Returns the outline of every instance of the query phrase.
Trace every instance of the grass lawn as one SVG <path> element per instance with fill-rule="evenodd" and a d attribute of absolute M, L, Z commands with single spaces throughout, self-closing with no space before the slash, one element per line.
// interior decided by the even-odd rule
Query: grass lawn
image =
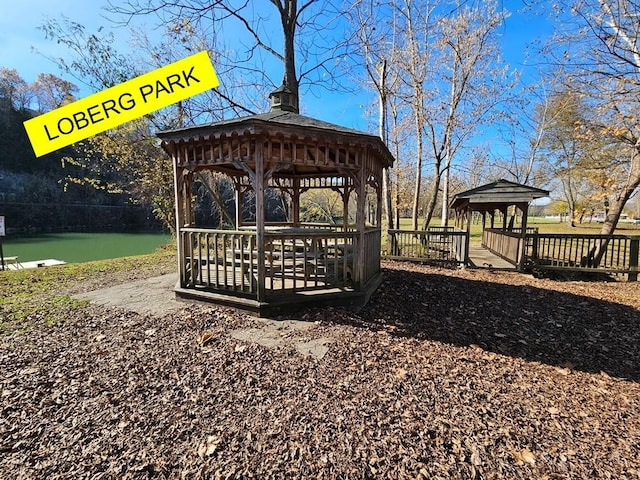
<path fill-rule="evenodd" d="M 86 303 L 71 298 L 70 293 L 100 288 L 115 283 L 158 275 L 175 271 L 175 248 L 159 249 L 151 254 L 42 268 L 0 272 L 0 333 L 20 329 L 27 329 L 35 327 L 34 318 L 43 323 L 49 325 L 64 319 L 68 313 Z"/>

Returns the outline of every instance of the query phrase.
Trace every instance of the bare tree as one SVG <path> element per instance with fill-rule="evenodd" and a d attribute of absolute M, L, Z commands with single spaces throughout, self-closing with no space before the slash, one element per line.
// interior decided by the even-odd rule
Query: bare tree
<path fill-rule="evenodd" d="M 562 34 L 559 38 L 561 48 L 556 48 L 556 61 L 567 69 L 568 86 L 579 92 L 592 114 L 583 124 L 585 136 L 607 139 L 618 146 L 618 154 L 606 169 L 609 192 L 608 209 L 601 233 L 609 235 L 614 231 L 626 204 L 640 185 L 640 82 L 640 2 L 633 0 L 567 0 L 561 3 L 566 9 L 560 11 L 564 25 L 569 24 L 566 19 L 570 18 L 575 20 L 576 29 Z"/>
<path fill-rule="evenodd" d="M 479 127 L 495 119 L 498 103 L 504 100 L 511 85 L 505 82 L 507 67 L 501 64 L 497 44 L 497 29 L 507 14 L 494 2 L 453 2 L 442 0 L 405 0 L 394 2 L 371 2 L 359 0 L 356 4 L 355 25 L 359 34 L 361 52 L 369 80 L 379 99 L 381 113 L 388 107 L 393 111 L 394 132 L 399 132 L 398 127 L 412 130 L 412 134 L 396 153 L 396 158 L 410 158 L 414 169 L 411 213 L 413 230 L 418 230 L 419 215 L 425 214 L 424 229 L 428 225 L 439 201 L 441 187 L 444 194 L 443 221 L 447 221 L 450 171 L 454 162 L 456 153 L 465 140 L 479 132 Z M 431 163 L 429 181 L 425 182 L 425 165 Z M 426 207 L 423 192 L 426 184 L 428 188 Z M 380 76 L 381 71 L 387 71 L 388 77 Z"/>
<path fill-rule="evenodd" d="M 425 100 L 425 83 L 427 76 L 427 66 L 430 60 L 430 51 L 428 47 L 431 24 L 431 16 L 438 2 L 405 0 L 393 4 L 393 17 L 398 24 L 397 28 L 401 35 L 393 52 L 394 64 L 399 70 L 399 77 L 401 81 L 391 94 L 401 99 L 410 108 L 414 141 L 412 146 L 415 152 L 413 156 L 415 164 L 412 211 L 412 228 L 417 231 L 420 206 L 424 152 Z"/>
<path fill-rule="evenodd" d="M 187 124 L 218 120 L 233 115 L 254 113 L 256 106 L 263 110 L 267 100 L 266 92 L 280 84 L 283 72 L 288 88 L 297 95 L 302 81 L 308 81 L 308 85 L 330 87 L 338 80 L 335 74 L 324 76 L 343 44 L 329 42 L 329 34 L 340 17 L 329 1 L 309 0 L 299 4 L 297 0 L 271 0 L 270 4 L 256 6 L 252 2 L 189 0 L 166 1 L 162 0 L 132 0 L 110 4 L 109 12 L 125 26 L 135 18 L 155 16 L 164 33 L 163 41 L 158 44 L 150 41 L 144 31 L 137 31 L 134 39 L 137 43 L 136 56 L 123 56 L 113 49 L 113 34 L 100 31 L 89 34 L 82 25 L 65 19 L 48 21 L 42 28 L 47 37 L 67 46 L 72 53 L 72 60 L 54 59 L 62 69 L 96 90 L 124 81 L 144 71 L 167 63 L 199 50 L 209 50 L 218 71 L 227 81 L 218 89 L 186 100 L 146 117 L 156 129 L 176 128 Z M 213 176 L 201 180 L 223 217 L 226 210 Z M 274 80 L 265 73 L 274 69 L 265 66 L 267 56 L 282 64 L 282 71 L 273 74 Z M 268 17 L 276 12 L 281 36 L 272 39 L 273 24 Z M 224 42 L 224 33 L 234 31 L 232 47 Z M 108 151 L 97 153 L 110 156 Z M 123 155 L 123 159 L 134 157 Z"/>
<path fill-rule="evenodd" d="M 399 98 L 409 107 L 413 126 L 414 176 L 413 199 L 411 216 L 413 229 L 418 229 L 418 218 L 421 214 L 424 164 L 428 158 L 431 163 L 431 176 L 422 228 L 426 229 L 430 222 L 442 191 L 442 211 L 443 223 L 447 223 L 450 172 L 457 152 L 463 142 L 474 134 L 482 124 L 490 121 L 498 103 L 504 99 L 510 85 L 505 85 L 506 66 L 500 64 L 496 31 L 507 13 L 497 8 L 497 2 L 452 2 L 423 0 L 407 0 L 393 4 L 401 37 L 396 42 L 398 46 L 393 55 L 394 67 L 399 69 L 399 78 L 403 81 L 390 90 L 389 95 Z"/>
<path fill-rule="evenodd" d="M 473 2 L 458 1 L 453 11 L 439 19 L 435 47 L 430 63 L 431 69 L 429 77 L 438 79 L 429 91 L 430 98 L 436 98 L 439 104 L 430 103 L 430 112 L 426 115 L 428 137 L 434 162 L 434 180 L 423 226 L 428 227 L 436 204 L 438 191 L 442 179 L 442 226 L 448 223 L 449 182 L 451 170 L 456 153 L 465 140 L 471 137 L 481 125 L 495 120 L 496 106 L 506 99 L 505 93 L 512 87 L 507 82 L 507 67 L 501 64 L 498 43 L 497 30 L 506 17 L 506 12 L 499 8 L 495 1 Z"/>
<path fill-rule="evenodd" d="M 508 147 L 500 154 L 496 155 L 489 151 L 494 160 L 489 165 L 495 173 L 494 178 L 508 178 L 519 183 L 541 185 L 546 179 L 541 178 L 539 174 L 544 168 L 540 152 L 544 134 L 553 116 L 550 112 L 549 95 L 546 84 L 542 83 L 530 88 L 526 86 L 513 97 L 519 100 L 515 102 L 509 102 L 510 110 L 504 125 L 499 125 L 497 129 L 500 140 Z"/>
<path fill-rule="evenodd" d="M 174 25 L 182 34 L 187 28 L 210 40 L 207 47 L 216 57 L 216 69 L 224 75 L 234 70 L 233 78 L 243 79 L 244 85 L 261 86 L 272 89 L 280 84 L 283 77 L 292 93 L 298 97 L 301 84 L 315 92 L 319 88 L 333 89 L 339 85 L 338 76 L 332 66 L 349 44 L 348 38 L 338 42 L 332 33 L 341 27 L 339 10 L 328 0 L 309 0 L 300 3 L 296 0 L 272 0 L 262 3 L 246 1 L 224 0 L 213 2 L 206 0 L 129 0 L 125 2 L 110 2 L 108 9 L 115 18 L 126 24 L 136 17 L 155 17 L 160 25 Z M 224 95 L 229 103 L 236 108 L 242 108 L 242 104 L 218 89 L 215 94 Z M 280 36 L 273 37 L 273 23 L 272 16 L 276 13 Z M 279 73 L 265 66 L 274 60 L 283 66 Z M 224 35 L 232 33 L 233 45 L 227 46 Z M 240 89 L 233 89 L 233 93 L 238 93 Z"/>
<path fill-rule="evenodd" d="M 398 70 L 394 65 L 394 56 L 397 51 L 396 39 L 397 39 L 395 9 L 366 0 L 357 0 L 347 12 L 355 32 L 357 54 L 362 58 L 368 86 L 372 86 L 377 96 L 378 110 L 378 127 L 379 135 L 385 144 L 389 145 L 388 108 L 391 92 L 395 91 L 398 81 Z M 394 225 L 393 202 L 392 198 L 393 186 L 389 169 L 384 170 L 382 191 L 384 214 L 387 224 L 387 228 L 392 229 Z"/>

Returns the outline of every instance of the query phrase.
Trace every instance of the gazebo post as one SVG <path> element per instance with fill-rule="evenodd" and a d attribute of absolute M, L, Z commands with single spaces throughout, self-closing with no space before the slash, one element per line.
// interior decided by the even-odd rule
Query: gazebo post
<path fill-rule="evenodd" d="M 184 181 L 183 192 L 183 216 L 184 224 L 190 226 L 194 225 L 192 202 L 192 191 L 193 173 L 187 169 L 183 174 Z"/>
<path fill-rule="evenodd" d="M 471 222 L 472 210 L 469 204 L 466 209 L 466 229 L 467 237 L 466 235 L 467 240 L 465 243 L 464 264 L 467 265 L 469 264 L 469 251 Z"/>
<path fill-rule="evenodd" d="M 179 270 L 179 280 L 180 286 L 185 286 L 185 279 L 183 273 L 185 270 L 185 260 L 183 240 L 180 231 L 184 223 L 183 197 L 182 192 L 184 185 L 184 179 L 182 175 L 184 169 L 177 166 L 177 161 L 174 157 L 173 162 L 175 210 L 177 257 L 177 261 Z"/>
<path fill-rule="evenodd" d="M 342 198 L 343 204 L 343 213 L 342 211 L 343 219 L 343 229 L 345 233 L 348 229 L 349 202 L 350 196 L 350 188 L 348 184 L 348 179 L 345 175 L 344 180 L 344 191 L 340 193 Z"/>
<path fill-rule="evenodd" d="M 486 226 L 486 221 L 487 211 L 486 207 L 483 207 L 482 214 L 482 234 L 481 238 L 482 238 L 481 242 L 484 243 L 485 234 Z"/>
<path fill-rule="evenodd" d="M 356 219 L 356 226 L 358 242 L 357 247 L 356 256 L 354 260 L 355 269 L 353 283 L 359 288 L 364 277 L 364 268 L 365 260 L 364 256 L 365 250 L 365 240 L 366 208 L 367 203 L 366 192 L 366 171 L 365 166 L 369 160 L 368 155 L 368 149 L 365 149 L 358 173 L 357 190 Z"/>
<path fill-rule="evenodd" d="M 518 205 L 518 207 L 522 213 L 522 218 L 521 227 L 522 229 L 520 243 L 519 253 L 518 270 L 522 270 L 524 266 L 526 249 L 526 235 L 527 227 L 528 207 L 528 203 L 523 203 Z"/>
<path fill-rule="evenodd" d="M 263 141 L 262 137 L 258 137 L 255 141 L 255 185 L 254 185 L 256 197 L 255 209 L 256 227 L 257 270 L 258 278 L 262 279 L 266 278 L 265 259 L 265 206 L 264 202 L 265 184 L 265 173 L 263 151 Z M 266 301 L 265 286 L 264 281 L 259 281 L 257 287 L 257 301 L 260 303 Z"/>
<path fill-rule="evenodd" d="M 236 230 L 240 229 L 242 225 L 242 216 L 243 194 L 242 187 L 239 181 L 238 182 L 234 181 L 235 199 L 235 226 Z"/>
<path fill-rule="evenodd" d="M 376 227 L 381 227 L 382 225 L 382 191 L 378 184 L 376 184 L 377 203 L 376 210 Z"/>
<path fill-rule="evenodd" d="M 299 178 L 293 178 L 293 188 L 291 192 L 291 201 L 292 217 L 291 219 L 294 226 L 300 226 L 300 182 Z"/>

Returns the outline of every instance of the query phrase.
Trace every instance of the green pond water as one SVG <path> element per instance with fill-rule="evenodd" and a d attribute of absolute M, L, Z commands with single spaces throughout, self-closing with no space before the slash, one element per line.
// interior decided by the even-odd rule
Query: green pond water
<path fill-rule="evenodd" d="M 76 263 L 152 253 L 159 247 L 172 242 L 171 234 L 153 233 L 86 233 L 58 233 L 24 237 L 0 237 L 4 256 L 18 256 L 20 262 L 50 259 L 62 260 L 67 263 Z"/>

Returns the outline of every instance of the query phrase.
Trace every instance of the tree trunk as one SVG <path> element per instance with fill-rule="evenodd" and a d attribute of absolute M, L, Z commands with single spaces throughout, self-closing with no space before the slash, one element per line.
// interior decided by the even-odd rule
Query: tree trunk
<path fill-rule="evenodd" d="M 445 168 L 443 182 L 442 206 L 441 213 L 441 226 L 447 226 L 449 217 L 448 203 L 450 186 L 450 168 L 449 161 L 447 161 L 447 165 Z"/>
<path fill-rule="evenodd" d="M 608 210 L 600 233 L 602 235 L 613 235 L 624 208 L 627 203 L 640 184 L 640 142 L 635 145 L 630 167 L 627 184 L 619 193 Z M 590 253 L 594 267 L 598 266 L 607 249 L 609 238 L 606 241 L 601 243 L 598 247 L 594 247 Z"/>
<path fill-rule="evenodd" d="M 426 230 L 431 222 L 437 201 L 438 193 L 440 185 L 440 179 L 439 168 L 440 162 L 438 161 L 434 170 L 435 174 L 428 203 L 425 214 L 425 218 L 423 223 L 422 230 Z"/>
<path fill-rule="evenodd" d="M 456 111 L 455 105 L 459 102 L 457 101 L 458 77 L 458 62 L 459 58 L 457 55 L 454 60 L 451 84 L 451 89 L 449 101 L 449 109 L 447 123 L 445 131 L 444 143 L 444 147 L 446 158 L 444 171 L 441 218 L 441 226 L 448 226 L 448 204 L 450 188 L 450 172 L 452 161 L 453 152 L 452 143 L 452 137 L 455 123 Z"/>
<path fill-rule="evenodd" d="M 417 231 L 418 227 L 419 203 L 422 178 L 421 174 L 422 166 L 423 145 L 422 130 L 422 126 L 420 120 L 419 121 L 420 114 L 416 114 L 416 130 L 417 140 L 416 163 L 416 168 L 413 200 L 412 219 L 412 229 Z"/>
<path fill-rule="evenodd" d="M 383 59 L 380 66 L 378 83 L 379 103 L 379 134 L 384 144 L 388 146 L 387 121 L 387 90 L 386 81 L 387 61 Z M 383 170 L 383 182 L 382 189 L 384 210 L 386 217 L 387 229 L 393 229 L 392 189 L 392 185 L 389 168 Z"/>
<path fill-rule="evenodd" d="M 284 37 L 284 67 L 285 71 L 284 76 L 288 87 L 296 100 L 297 105 L 300 106 L 299 91 L 299 84 L 296 70 L 295 55 L 295 49 L 294 45 L 296 24 L 298 12 L 297 4 L 297 0 L 285 0 L 283 5 L 278 1 L 272 0 L 278 8 L 280 13 Z"/>

